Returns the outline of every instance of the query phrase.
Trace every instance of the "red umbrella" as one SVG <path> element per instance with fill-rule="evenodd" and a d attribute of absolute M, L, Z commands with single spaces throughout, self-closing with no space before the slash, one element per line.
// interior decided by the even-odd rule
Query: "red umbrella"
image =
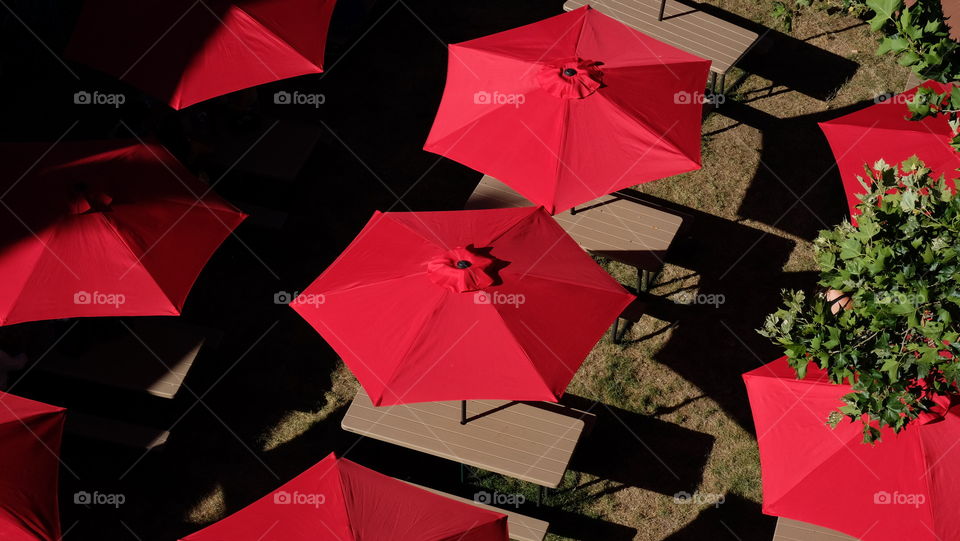
<path fill-rule="evenodd" d="M 455 541 L 508 541 L 507 516 L 447 498 L 410 485 L 330 454 L 325 459 L 268 495 L 223 520 L 187 537 L 182 541 Z"/>
<path fill-rule="evenodd" d="M 60 541 L 61 535 L 58 508 L 58 488 L 59 454 L 64 418 L 64 409 L 0 392 L 0 491 L 0 539 L 7 541 Z"/>
<path fill-rule="evenodd" d="M 960 514 L 955 511 L 960 491 L 960 406 L 944 407 L 938 414 L 925 414 L 898 435 L 888 428 L 882 429 L 882 442 L 875 445 L 863 444 L 861 424 L 843 421 L 833 430 L 826 423 L 827 416 L 842 404 L 841 397 L 851 392 L 850 386 L 831 384 L 823 371 L 811 363 L 804 380 L 797 380 L 795 373 L 783 358 L 744 375 L 758 436 L 763 482 L 763 512 L 819 525 L 846 533 L 864 541 L 931 541 L 960 539 Z"/>
<path fill-rule="evenodd" d="M 587 7 L 522 27 L 450 46 L 446 89 L 432 129 L 424 148 L 496 177 L 553 214 L 623 188 L 700 168 L 702 97 L 710 62 L 658 41 Z"/>
<path fill-rule="evenodd" d="M 112 142 L 61 143 L 48 152 L 48 144 L 0 144 L 0 262 L 0 325 L 67 317 L 137 315 L 179 315 L 192 284 L 212 254 L 246 216 L 214 194 L 182 166 L 162 146 Z"/>
<path fill-rule="evenodd" d="M 860 202 L 857 195 L 865 192 L 857 177 L 866 179 L 864 165 L 872 167 L 880 159 L 891 165 L 898 164 L 916 154 L 938 176 L 944 174 L 952 187 L 952 180 L 960 176 L 960 154 L 948 144 L 954 135 L 945 117 L 932 117 L 917 121 L 908 120 L 909 112 L 905 104 L 913 97 L 920 86 L 931 88 L 938 92 L 949 90 L 951 85 L 928 81 L 919 86 L 859 111 L 819 124 L 828 140 L 836 160 L 852 217 L 860 213 L 855 208 Z"/>
<path fill-rule="evenodd" d="M 592 260 L 545 211 L 537 206 L 491 210 L 376 214 L 340 257 L 291 304 L 337 351 L 361 382 L 375 405 L 466 399 L 558 400 L 588 353 L 607 328 L 634 298 Z"/>
<path fill-rule="evenodd" d="M 179 109 L 218 96 L 254 86 L 301 75 L 321 72 L 328 26 L 336 0 L 216 0 L 208 2 L 187 0 L 86 0 L 74 34 L 67 50 L 68 57 L 117 77 Z"/>

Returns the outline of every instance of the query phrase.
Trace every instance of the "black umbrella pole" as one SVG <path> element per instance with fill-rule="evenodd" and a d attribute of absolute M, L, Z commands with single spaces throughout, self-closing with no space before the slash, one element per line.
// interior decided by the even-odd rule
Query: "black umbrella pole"
<path fill-rule="evenodd" d="M 465 400 L 461 401 L 461 417 L 460 424 L 464 426 L 467 422 L 467 402 L 468 401 Z"/>

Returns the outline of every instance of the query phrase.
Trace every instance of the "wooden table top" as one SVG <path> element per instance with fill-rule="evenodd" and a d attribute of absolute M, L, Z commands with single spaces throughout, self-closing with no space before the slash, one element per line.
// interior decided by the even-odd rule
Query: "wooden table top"
<path fill-rule="evenodd" d="M 468 424 L 460 425 L 460 402 L 435 402 L 376 407 L 362 389 L 351 404 L 342 422 L 343 429 L 358 434 L 486 470 L 552 488 L 559 486 L 581 435 L 594 418 L 593 414 L 556 405 L 489 400 L 468 400 Z"/>

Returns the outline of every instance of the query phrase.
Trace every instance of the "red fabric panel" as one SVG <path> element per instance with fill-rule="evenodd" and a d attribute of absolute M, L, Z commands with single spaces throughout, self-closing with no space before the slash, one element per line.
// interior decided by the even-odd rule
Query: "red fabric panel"
<path fill-rule="evenodd" d="M 949 144 L 952 137 L 952 132 L 945 117 L 927 118 L 920 121 L 908 121 L 909 112 L 905 103 L 916 94 L 918 86 L 882 102 L 858 111 L 820 124 L 834 154 L 852 217 L 859 213 L 854 209 L 860 202 L 856 196 L 865 192 L 857 177 L 867 180 L 864 165 L 871 167 L 880 159 L 891 165 L 896 165 L 916 154 L 932 171 L 936 178 L 943 174 L 953 187 L 953 180 L 960 176 L 960 156 Z M 951 86 L 928 80 L 920 86 L 932 88 L 939 92 L 947 90 Z"/>
<path fill-rule="evenodd" d="M 807 379 L 798 380 L 783 358 L 744 375 L 758 436 L 763 480 L 764 512 L 824 526 L 866 541 L 960 539 L 960 520 L 954 504 L 960 493 L 960 451 L 956 444 L 960 435 L 960 408 L 955 407 L 947 412 L 943 420 L 926 424 L 914 423 L 898 435 L 883 428 L 882 442 L 872 446 L 863 444 L 860 424 L 843 421 L 835 430 L 826 425 L 827 415 L 840 405 L 840 398 L 851 391 L 849 386 L 830 384 L 821 370 L 811 363 Z"/>
<path fill-rule="evenodd" d="M 60 527 L 58 507 L 58 488 L 59 456 L 65 409 L 52 406 L 0 392 L 0 491 L 0 539 L 15 541 L 57 541 L 60 537 Z"/>
<path fill-rule="evenodd" d="M 454 501 L 409 485 L 331 454 L 322 461 L 266 496 L 232 515 L 194 534 L 187 536 L 183 541 L 381 541 L 385 540 L 406 541 L 508 541 L 506 516 Z"/>

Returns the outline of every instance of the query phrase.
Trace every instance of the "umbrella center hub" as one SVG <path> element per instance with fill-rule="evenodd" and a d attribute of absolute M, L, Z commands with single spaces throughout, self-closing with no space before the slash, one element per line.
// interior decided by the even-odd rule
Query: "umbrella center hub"
<path fill-rule="evenodd" d="M 458 293 L 477 291 L 494 284 L 491 267 L 496 260 L 488 256 L 471 246 L 454 248 L 436 256 L 426 262 L 427 277 L 437 285 Z"/>
<path fill-rule="evenodd" d="M 541 88 L 553 96 L 564 99 L 583 99 L 593 94 L 602 87 L 603 73 L 600 68 L 601 62 L 576 58 L 569 58 L 545 64 L 537 75 L 537 80 Z"/>
<path fill-rule="evenodd" d="M 94 212 L 106 212 L 111 210 L 112 197 L 102 191 L 90 188 L 86 183 L 80 182 L 73 185 L 73 189 L 75 196 L 73 205 L 74 211 L 78 214 L 86 214 Z"/>

